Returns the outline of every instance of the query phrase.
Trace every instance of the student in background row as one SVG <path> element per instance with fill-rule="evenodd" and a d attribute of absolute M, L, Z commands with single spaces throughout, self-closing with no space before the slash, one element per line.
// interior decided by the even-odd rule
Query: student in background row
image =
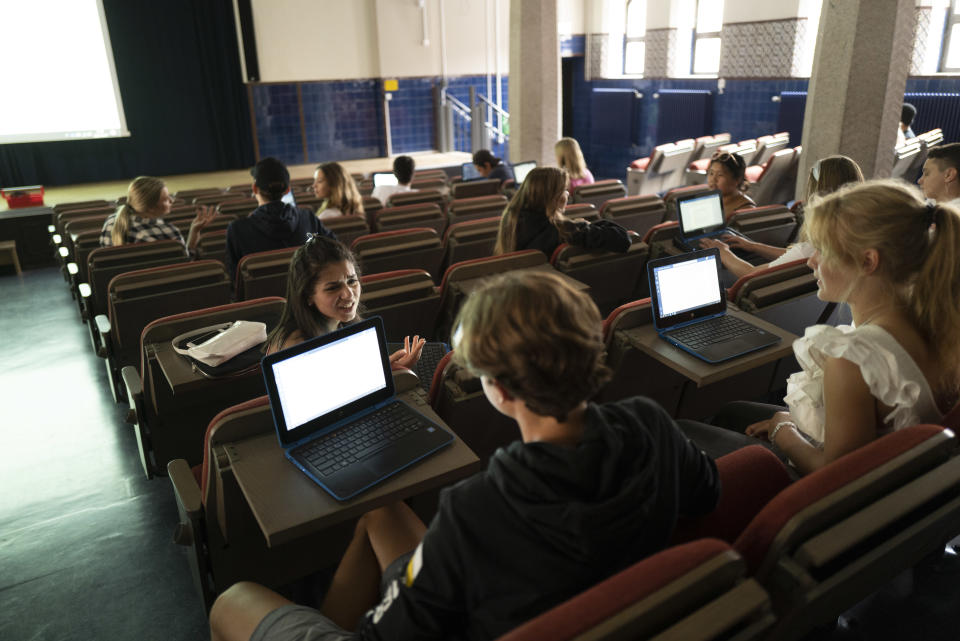
<path fill-rule="evenodd" d="M 566 170 L 570 179 L 570 189 L 585 184 L 591 184 L 595 182 L 594 177 L 586 165 L 580 146 L 574 138 L 563 137 L 555 145 L 555 153 L 558 166 Z"/>
<path fill-rule="evenodd" d="M 315 172 L 313 187 L 316 196 L 324 200 L 319 207 L 316 215 L 320 220 L 340 216 L 361 216 L 365 213 L 361 195 L 351 175 L 338 162 L 327 162 L 318 166 Z"/>
<path fill-rule="evenodd" d="M 746 163 L 740 155 L 723 152 L 717 152 L 712 156 L 707 173 L 707 183 L 710 189 L 720 191 L 725 216 L 728 220 L 736 210 L 746 208 L 755 207 L 756 203 L 744 193 L 748 189 L 745 179 Z"/>
<path fill-rule="evenodd" d="M 484 179 L 496 179 L 500 180 L 501 184 L 508 179 L 514 179 L 513 173 L 510 167 L 505 164 L 488 150 L 482 149 L 473 154 L 472 161 L 477 170 Z"/>
<path fill-rule="evenodd" d="M 568 179 L 564 169 L 545 167 L 531 170 L 517 192 L 502 213 L 494 254 L 501 254 L 527 249 L 538 249 L 550 257 L 558 245 L 566 243 L 599 251 L 626 252 L 632 244 L 626 230 L 612 221 L 602 220 L 591 223 L 581 220 L 571 220 L 562 215 L 569 196 L 567 189 Z"/>
<path fill-rule="evenodd" d="M 290 190 L 290 175 L 284 164 L 275 158 L 267 157 L 259 161 L 251 171 L 254 181 L 252 190 L 259 206 L 249 216 L 239 218 L 229 224 L 226 236 L 226 267 L 232 279 L 236 278 L 236 267 L 241 258 L 247 254 L 302 245 L 310 234 L 319 234 L 334 237 L 333 233 L 326 228 L 309 209 L 301 209 L 282 201 L 283 196 Z"/>
<path fill-rule="evenodd" d="M 705 238 L 700 241 L 701 248 L 718 248 L 723 266 L 737 278 L 771 267 L 777 266 L 797 260 L 810 258 L 814 252 L 813 246 L 803 238 L 803 229 L 800 234 L 801 240 L 787 248 L 777 247 L 753 241 L 747 238 L 730 234 L 724 235 L 721 239 Z M 816 196 L 823 196 L 833 192 L 846 184 L 863 182 L 863 175 L 857 163 L 846 156 L 836 155 L 821 159 L 811 168 L 806 187 L 806 201 Z M 772 260 L 768 264 L 753 265 L 734 254 L 734 249 Z"/>
<path fill-rule="evenodd" d="M 767 442 L 802 474 L 809 473 L 887 433 L 919 423 L 937 423 L 957 402 L 960 376 L 960 210 L 925 202 L 916 188 L 899 181 L 874 181 L 847 187 L 808 204 L 806 222 L 808 238 L 816 251 L 808 261 L 816 276 L 820 300 L 848 304 L 854 321 L 850 326 L 813 325 L 792 346 L 802 370 L 788 378 L 785 407 L 745 402 L 732 403 L 721 410 L 710 425 L 680 420 L 682 430 L 712 457 L 752 443 Z"/>
<path fill-rule="evenodd" d="M 960 207 L 960 143 L 950 143 L 932 147 L 923 166 L 922 174 L 918 182 L 925 196 L 942 204 L 947 204 Z"/>
<path fill-rule="evenodd" d="M 379 200 L 382 205 L 386 206 L 392 194 L 414 191 L 410 186 L 415 172 L 415 162 L 413 158 L 409 156 L 402 155 L 395 158 L 393 165 L 393 174 L 397 179 L 398 185 L 385 185 L 375 186 L 372 193 L 373 197 Z"/>
<path fill-rule="evenodd" d="M 193 255 L 199 243 L 202 231 L 217 215 L 216 207 L 197 205 L 195 218 L 191 221 L 187 241 L 184 240 L 178 228 L 164 221 L 163 217 L 170 213 L 173 202 L 166 184 L 160 178 L 141 176 L 133 180 L 128 187 L 127 201 L 104 221 L 100 237 L 100 247 L 106 247 L 134 243 L 150 242 L 162 240 L 176 240 L 185 245 L 189 252 Z"/>
<path fill-rule="evenodd" d="M 212 640 L 304 640 L 495 639 L 537 615 L 669 545 L 678 517 L 703 515 L 714 509 L 721 490 L 716 465 L 681 434 L 669 415 L 652 400 L 637 397 L 600 405 L 588 401 L 609 378 L 599 312 L 588 295 L 573 288 L 556 274 L 519 272 L 499 277 L 469 297 L 455 322 L 454 357 L 480 378 L 489 403 L 518 424 L 519 439 L 494 453 L 486 470 L 441 491 L 437 514 L 428 528 L 402 501 L 361 516 L 320 610 L 294 604 L 270 589 L 251 583 L 238 583 L 219 596 L 210 613 Z"/>
<path fill-rule="evenodd" d="M 897 135 L 896 148 L 904 144 L 906 140 L 916 137 L 911 127 L 911 125 L 916 115 L 917 111 L 915 106 L 909 103 L 903 103 L 902 108 L 901 115 Z"/>

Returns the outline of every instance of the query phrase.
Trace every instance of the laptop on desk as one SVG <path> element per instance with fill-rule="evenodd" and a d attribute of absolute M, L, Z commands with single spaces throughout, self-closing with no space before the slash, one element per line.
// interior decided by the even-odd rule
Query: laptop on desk
<path fill-rule="evenodd" d="M 674 345 L 709 363 L 717 363 L 776 344 L 780 341 L 779 337 L 741 319 L 726 314 L 726 300 L 719 276 L 719 250 L 714 248 L 651 261 L 647 265 L 654 325 L 659 336 Z"/>
<path fill-rule="evenodd" d="M 676 203 L 679 226 L 679 234 L 676 244 L 679 248 L 690 251 L 698 248 L 698 240 L 705 237 L 715 237 L 727 234 L 739 234 L 726 226 L 721 194 L 717 190 L 708 192 L 703 192 L 677 198 Z"/>
<path fill-rule="evenodd" d="M 528 173 L 537 167 L 537 161 L 524 161 L 511 165 L 514 173 L 515 184 L 518 188 L 523 183 Z"/>
<path fill-rule="evenodd" d="M 452 435 L 396 398 L 381 318 L 373 317 L 262 358 L 262 369 L 280 444 L 288 458 L 336 499 L 347 500 L 454 441 Z"/>
<path fill-rule="evenodd" d="M 484 178 L 483 177 L 472 162 L 467 162 L 462 165 L 461 170 L 461 176 L 463 181 L 478 180 Z"/>
<path fill-rule="evenodd" d="M 396 186 L 399 184 L 396 175 L 391 172 L 378 172 L 373 174 L 372 178 L 374 187 L 385 186 Z"/>

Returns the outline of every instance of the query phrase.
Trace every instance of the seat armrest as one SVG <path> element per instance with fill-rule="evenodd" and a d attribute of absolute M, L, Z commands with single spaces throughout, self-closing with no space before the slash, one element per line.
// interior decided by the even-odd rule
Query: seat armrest
<path fill-rule="evenodd" d="M 399 367 L 392 370 L 396 394 L 400 394 L 409 390 L 419 387 L 419 378 L 414 372 L 409 369 Z"/>
<path fill-rule="evenodd" d="M 110 345 L 111 325 L 106 315 L 99 314 L 94 317 L 94 326 L 96 330 L 95 344 L 97 355 L 102 358 L 108 358 L 111 352 Z"/>
<path fill-rule="evenodd" d="M 126 418 L 126 422 L 135 425 L 139 422 L 141 413 L 142 395 L 142 385 L 138 371 L 134 366 L 124 366 L 121 370 L 121 377 L 126 389 L 128 401 L 130 405 L 130 409 Z"/>
<path fill-rule="evenodd" d="M 69 256 L 69 252 L 67 248 L 63 246 L 59 246 L 57 250 L 60 257 L 62 258 L 66 258 Z"/>
<path fill-rule="evenodd" d="M 106 315 L 99 314 L 95 316 L 95 321 L 98 332 L 103 336 L 109 335 L 111 331 L 111 325 L 109 320 Z"/>
<path fill-rule="evenodd" d="M 82 282 L 77 285 L 78 290 L 82 298 L 89 298 L 92 293 L 91 287 L 88 283 Z"/>
<path fill-rule="evenodd" d="M 167 470 L 173 489 L 178 508 L 184 516 L 190 519 L 199 518 L 202 510 L 201 491 L 194 477 L 189 465 L 185 459 L 175 459 L 168 463 Z"/>
<path fill-rule="evenodd" d="M 67 270 L 70 275 L 73 276 L 77 275 L 79 270 L 75 262 L 69 262 L 67 265 Z"/>

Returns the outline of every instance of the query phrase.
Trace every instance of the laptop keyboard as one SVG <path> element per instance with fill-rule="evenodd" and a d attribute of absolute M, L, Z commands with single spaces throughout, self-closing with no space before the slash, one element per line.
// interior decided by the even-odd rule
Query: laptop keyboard
<path fill-rule="evenodd" d="M 382 449 L 391 443 L 420 428 L 422 424 L 416 415 L 409 411 L 398 401 L 351 423 L 348 427 L 335 431 L 330 434 L 312 441 L 294 452 L 297 456 L 308 461 L 323 476 L 331 474 Z"/>
<path fill-rule="evenodd" d="M 426 343 L 421 352 L 421 356 L 414 370 L 418 377 L 420 386 L 425 392 L 429 393 L 430 388 L 433 376 L 439 362 L 449 350 L 448 346 L 442 342 L 435 342 L 431 341 Z M 403 348 L 403 343 L 388 343 L 388 353 L 392 353 Z"/>
<path fill-rule="evenodd" d="M 667 332 L 670 337 L 681 342 L 692 349 L 698 349 L 710 344 L 723 342 L 756 332 L 755 327 L 733 316 L 726 315 L 720 317 Z"/>

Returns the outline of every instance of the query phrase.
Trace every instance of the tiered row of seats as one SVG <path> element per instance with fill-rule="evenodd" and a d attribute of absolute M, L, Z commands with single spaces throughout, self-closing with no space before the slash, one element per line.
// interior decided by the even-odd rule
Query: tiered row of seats
<path fill-rule="evenodd" d="M 750 195 L 759 205 L 788 203 L 793 200 L 801 147 L 789 148 L 789 133 L 781 132 L 734 143 L 730 143 L 730 135 L 725 133 L 656 146 L 649 157 L 636 160 L 627 169 L 627 187 L 630 195 L 648 192 L 661 193 L 680 186 L 704 184 L 711 155 L 716 152 L 736 154 L 743 158 L 747 167 L 746 176 Z"/>

